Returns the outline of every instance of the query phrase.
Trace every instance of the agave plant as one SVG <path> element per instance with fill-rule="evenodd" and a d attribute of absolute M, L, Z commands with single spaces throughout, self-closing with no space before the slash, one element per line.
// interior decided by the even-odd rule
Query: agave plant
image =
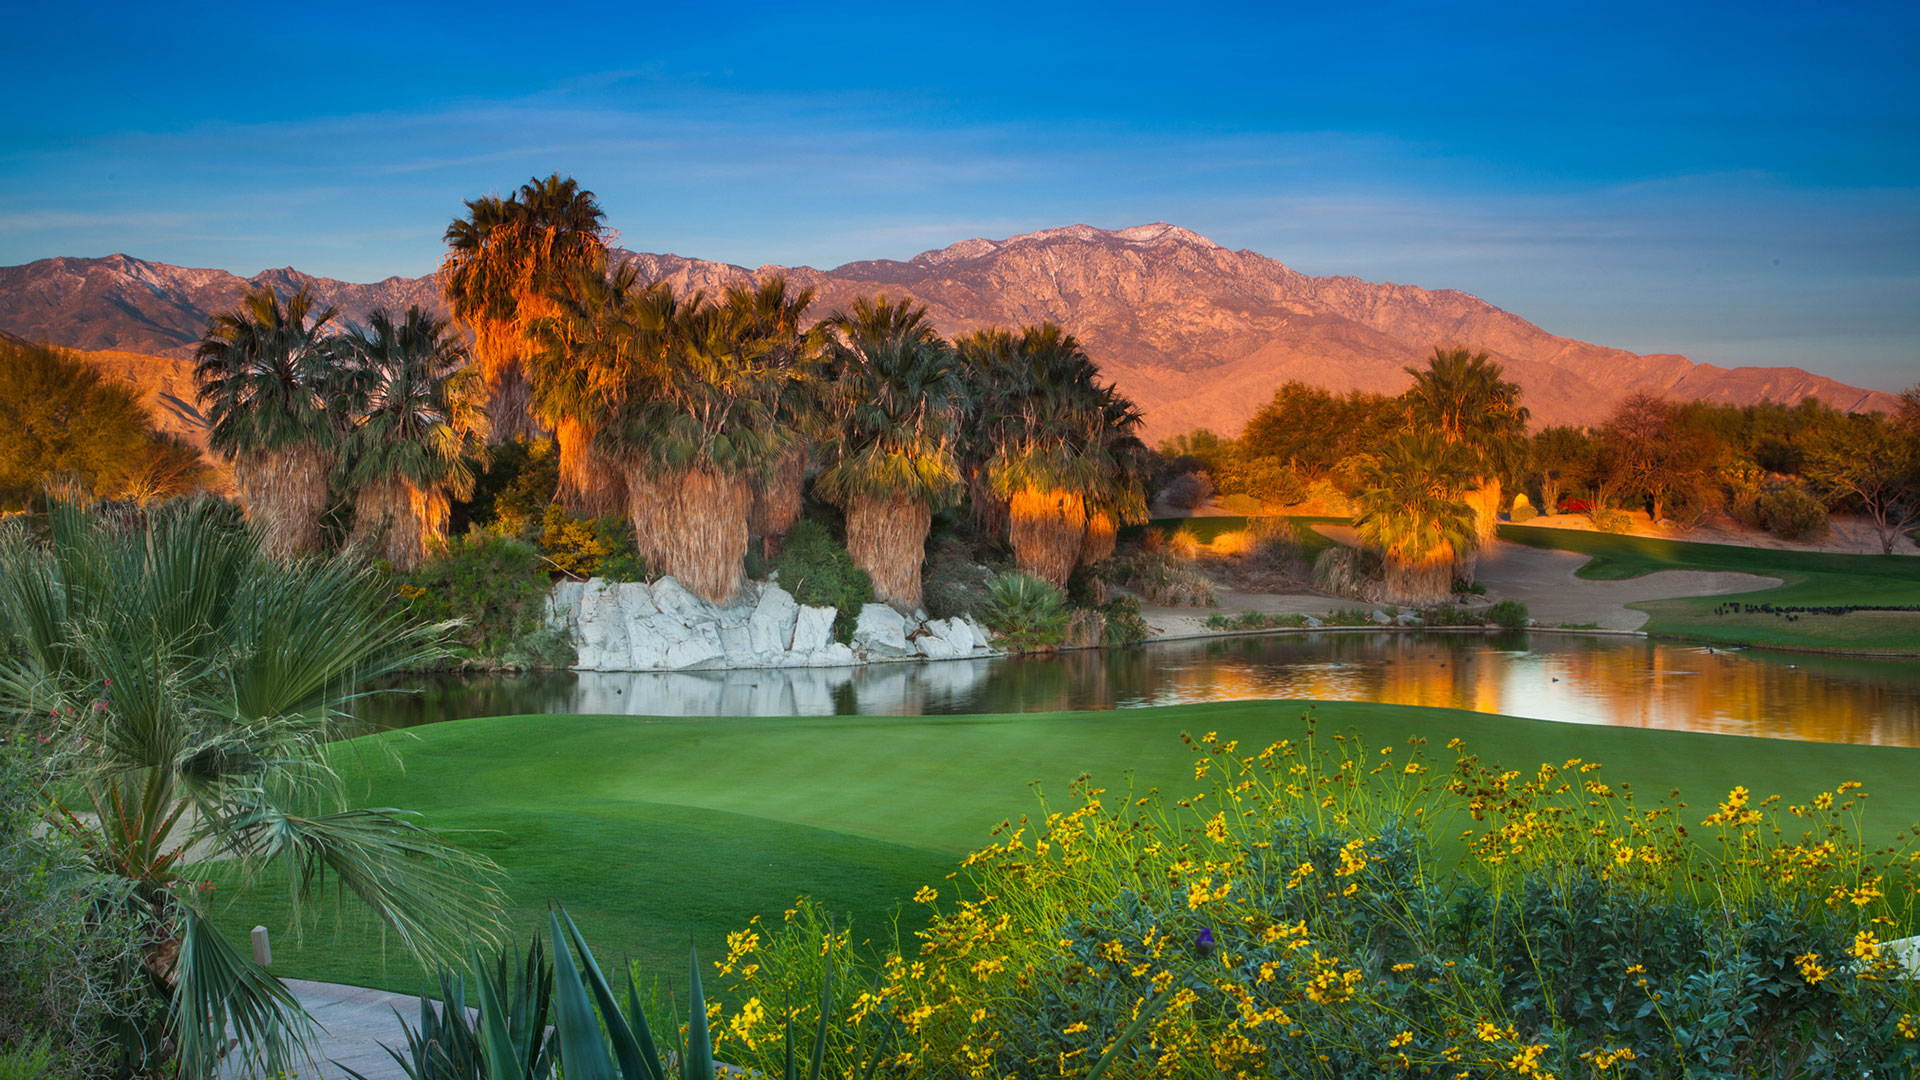
<path fill-rule="evenodd" d="M 179 1077 L 212 1076 L 234 1038 L 245 1067 L 284 1072 L 310 1051 L 311 1023 L 292 994 L 213 926 L 214 908 L 188 857 L 224 856 L 238 876 L 249 881 L 271 868 L 281 871 L 296 920 L 329 876 L 341 895 L 352 894 L 415 956 L 430 959 L 497 923 L 493 864 L 452 844 L 404 810 L 350 806 L 326 746 L 348 728 L 348 711 L 370 679 L 442 656 L 437 628 L 408 621 L 370 570 L 338 561 L 277 564 L 221 503 L 203 500 L 118 519 L 70 495 L 55 495 L 44 543 L 17 529 L 0 539 L 0 717 L 41 727 L 62 777 L 45 809 L 51 823 L 77 840 L 96 871 L 125 880 L 127 903 L 149 928 L 140 977 L 159 1003 L 154 1024 L 133 1034 L 134 1066 L 147 1071 L 177 1064 Z"/>
<path fill-rule="evenodd" d="M 461 975 L 442 967 L 438 973 L 439 998 L 437 1003 L 424 989 L 419 998 L 419 1024 L 410 1026 L 398 1013 L 406 1040 L 405 1051 L 382 1045 L 410 1080 L 486 1080 L 488 1075 L 481 1042 L 482 1018 L 467 1014 L 467 980 Z M 540 938 L 535 937 L 519 965 L 510 964 L 511 950 L 501 949 L 490 966 L 475 959 L 476 978 L 489 985 L 487 994 L 502 1005 L 506 1038 L 525 1075 L 546 1076 L 551 1074 L 554 1033 L 548 1021 L 555 972 Z M 359 1080 L 367 1080 L 363 1075 L 342 1065 L 342 1069 Z"/>

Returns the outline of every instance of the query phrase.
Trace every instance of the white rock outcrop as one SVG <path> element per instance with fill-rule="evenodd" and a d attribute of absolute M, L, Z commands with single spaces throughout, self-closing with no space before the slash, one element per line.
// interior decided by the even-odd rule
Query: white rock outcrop
<path fill-rule="evenodd" d="M 921 613 L 906 617 L 885 604 L 868 604 L 860 611 L 850 646 L 834 639 L 835 609 L 802 605 L 775 582 L 748 582 L 735 602 L 721 607 L 703 600 L 669 577 L 652 583 L 596 580 L 555 584 L 546 603 L 546 626 L 569 635 L 577 651 L 576 671 L 684 671 L 763 668 L 838 667 L 885 661 L 976 658 L 998 655 L 985 628 L 970 619 L 929 620 Z"/>

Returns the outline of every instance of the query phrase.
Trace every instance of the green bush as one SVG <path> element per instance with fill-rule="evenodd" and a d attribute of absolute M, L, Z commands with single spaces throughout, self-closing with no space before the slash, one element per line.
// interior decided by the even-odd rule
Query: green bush
<path fill-rule="evenodd" d="M 517 534 L 540 521 L 544 510 L 555 498 L 559 481 L 557 448 L 553 439 L 513 439 L 493 447 L 488 468 L 478 477 L 472 497 L 465 506 L 456 510 L 455 526 L 478 525 L 492 528 L 504 534 Z"/>
<path fill-rule="evenodd" d="M 41 769 L 23 746 L 0 735 L 0 1080 L 38 1080 L 42 1077 L 80 1077 L 100 1074 L 112 1059 L 111 1036 L 121 1019 L 135 1018 L 143 1005 L 136 982 L 142 938 L 140 925 L 128 913 L 136 906 L 120 897 L 129 886 L 86 870 L 82 853 L 61 838 L 40 834 Z"/>
<path fill-rule="evenodd" d="M 984 618 L 989 600 L 989 587 L 995 575 L 992 569 L 976 561 L 969 545 L 954 536 L 940 536 L 929 544 L 922 572 L 923 606 L 933 618 L 971 617 L 977 619 Z"/>
<path fill-rule="evenodd" d="M 554 569 L 581 578 L 599 577 L 617 581 L 646 581 L 644 558 L 638 554 L 631 531 L 623 517 L 609 514 L 593 519 L 576 517 L 557 504 L 550 504 L 544 509 L 539 544 Z"/>
<path fill-rule="evenodd" d="M 1220 505 L 1228 514 L 1238 516 L 1258 516 L 1267 512 L 1267 505 L 1252 495 L 1244 493 L 1235 493 L 1220 499 Z"/>
<path fill-rule="evenodd" d="M 854 564 L 845 547 L 835 540 L 824 525 L 812 520 L 801 520 L 787 535 L 774 565 L 781 586 L 802 605 L 834 607 L 839 613 L 835 623 L 836 637 L 843 643 L 849 641 L 860 609 L 875 599 L 870 576 Z"/>
<path fill-rule="evenodd" d="M 1529 498 L 1525 493 L 1515 495 L 1510 514 L 1511 521 L 1516 524 L 1523 523 L 1531 520 L 1538 515 Z"/>
<path fill-rule="evenodd" d="M 1755 509 L 1757 520 L 1761 526 L 1774 535 L 1786 540 L 1802 540 L 1824 535 L 1830 528 L 1829 513 L 1823 504 L 1796 485 L 1784 485 L 1758 498 Z"/>
<path fill-rule="evenodd" d="M 548 564 L 533 544 L 480 529 L 450 543 L 444 552 L 397 580 L 397 589 L 416 615 L 434 621 L 458 620 L 453 636 L 474 660 L 507 662 L 507 657 L 517 657 L 515 664 L 525 664 L 530 653 L 551 653 L 527 642 L 532 635 L 544 633 L 545 602 L 552 584 Z"/>
<path fill-rule="evenodd" d="M 985 621 L 999 646 L 1010 651 L 1035 651 L 1058 647 L 1066 639 L 1071 615 L 1062 590 L 1042 579 L 1021 572 L 1001 574 L 992 581 Z"/>
<path fill-rule="evenodd" d="M 1243 747 L 1210 734 L 1194 741 L 1198 791 L 1108 792 L 1083 775 L 1063 803 L 1045 801 L 963 862 L 957 880 L 917 892 L 931 924 L 908 944 L 849 945 L 885 936 L 832 923 L 804 898 L 779 922 L 734 934 L 721 972 L 735 1001 L 714 1022 L 727 1061 L 768 1076 L 781 1073 L 783 1017 L 761 1003 L 786 1002 L 807 1025 L 823 956 L 836 965 L 835 1025 L 823 1054 L 839 1075 L 857 1074 L 903 1032 L 916 1062 L 961 1063 L 986 1045 L 997 1062 L 1045 1063 L 1044 1075 L 1188 1078 L 1431 1077 L 1509 1078 L 1913 1076 L 1920 1061 L 1914 990 L 1887 940 L 1912 924 L 1912 842 L 1870 852 L 1858 833 L 1859 795 L 1850 784 L 1792 806 L 1734 789 L 1717 810 L 1641 802 L 1590 761 L 1505 773 L 1453 743 L 1436 760 L 1418 737 L 1405 746 L 1363 747 L 1350 735 L 1329 747 L 1308 729 L 1305 741 Z"/>
<path fill-rule="evenodd" d="M 1527 605 L 1519 601 L 1508 599 L 1495 603 L 1487 613 L 1488 621 L 1506 628 L 1520 628 L 1526 625 L 1530 618 Z"/>
<path fill-rule="evenodd" d="M 1123 595 L 1115 597 L 1100 609 L 1105 621 L 1103 631 L 1102 643 L 1108 645 L 1127 645 L 1145 640 L 1151 633 L 1151 629 L 1143 618 L 1139 597 Z"/>
<path fill-rule="evenodd" d="M 1613 534 L 1627 534 L 1632 528 L 1632 517 L 1627 511 L 1604 507 L 1595 507 L 1590 513 L 1590 519 L 1597 531 Z"/>

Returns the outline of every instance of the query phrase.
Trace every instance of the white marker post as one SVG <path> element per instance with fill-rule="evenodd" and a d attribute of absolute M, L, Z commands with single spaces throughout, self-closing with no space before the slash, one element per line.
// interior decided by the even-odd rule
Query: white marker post
<path fill-rule="evenodd" d="M 253 958 L 257 964 L 263 967 L 268 967 L 272 963 L 268 929 L 264 926 L 255 926 L 251 932 L 251 939 Z"/>

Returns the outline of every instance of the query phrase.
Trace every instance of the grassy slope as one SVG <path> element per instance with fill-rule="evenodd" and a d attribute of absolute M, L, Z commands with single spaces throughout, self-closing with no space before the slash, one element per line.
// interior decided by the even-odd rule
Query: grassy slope
<path fill-rule="evenodd" d="M 1215 730 L 1251 746 L 1302 734 L 1303 702 L 1256 702 L 1117 711 L 937 718 L 876 717 L 652 720 L 559 716 L 505 717 L 450 723 L 359 740 L 347 765 L 362 803 L 420 809 L 435 826 L 480 830 L 471 839 L 509 870 L 514 924 L 524 938 L 551 899 L 567 903 L 604 957 L 636 956 L 653 972 L 681 972 L 689 933 L 706 957 L 720 956 L 725 932 L 777 914 L 800 892 L 825 898 L 866 934 L 885 935 L 894 910 L 921 884 L 940 884 L 961 854 L 984 843 L 993 825 L 1037 809 L 1031 781 L 1058 798 L 1082 770 L 1115 791 L 1132 782 L 1183 794 L 1198 788 L 1178 732 Z M 1576 756 L 1606 763 L 1604 777 L 1651 794 L 1678 787 L 1702 807 L 1736 784 L 1798 798 L 1855 778 L 1875 793 L 1870 831 L 1883 838 L 1920 819 L 1920 793 L 1907 782 L 1920 762 L 1920 751 L 1559 724 L 1451 710 L 1326 702 L 1315 707 L 1323 732 L 1356 730 L 1374 746 L 1425 735 L 1435 751 L 1457 735 L 1485 759 L 1523 768 Z M 257 922 L 275 930 L 276 969 L 283 974 L 414 990 L 420 978 L 406 958 L 355 922 L 311 930 L 300 948 L 283 934 L 288 918 L 278 895 L 265 885 L 240 896 L 219 921 L 238 937 Z M 402 772 L 379 743 L 392 742 L 406 757 Z"/>
<path fill-rule="evenodd" d="M 1794 622 L 1768 614 L 1715 614 L 1714 607 L 1732 601 L 1790 606 L 1869 604 L 1920 604 L 1920 557 L 1834 554 L 1683 542 L 1663 539 L 1524 526 L 1500 526 L 1500 537 L 1514 542 L 1593 555 L 1593 560 L 1579 569 L 1578 577 L 1613 581 L 1663 570 L 1684 569 L 1754 573 L 1783 579 L 1782 587 L 1747 594 L 1658 601 L 1632 605 L 1649 613 L 1648 633 L 1730 643 L 1883 652 L 1920 652 L 1920 612 L 1853 613 L 1841 616 L 1802 615 Z"/>

